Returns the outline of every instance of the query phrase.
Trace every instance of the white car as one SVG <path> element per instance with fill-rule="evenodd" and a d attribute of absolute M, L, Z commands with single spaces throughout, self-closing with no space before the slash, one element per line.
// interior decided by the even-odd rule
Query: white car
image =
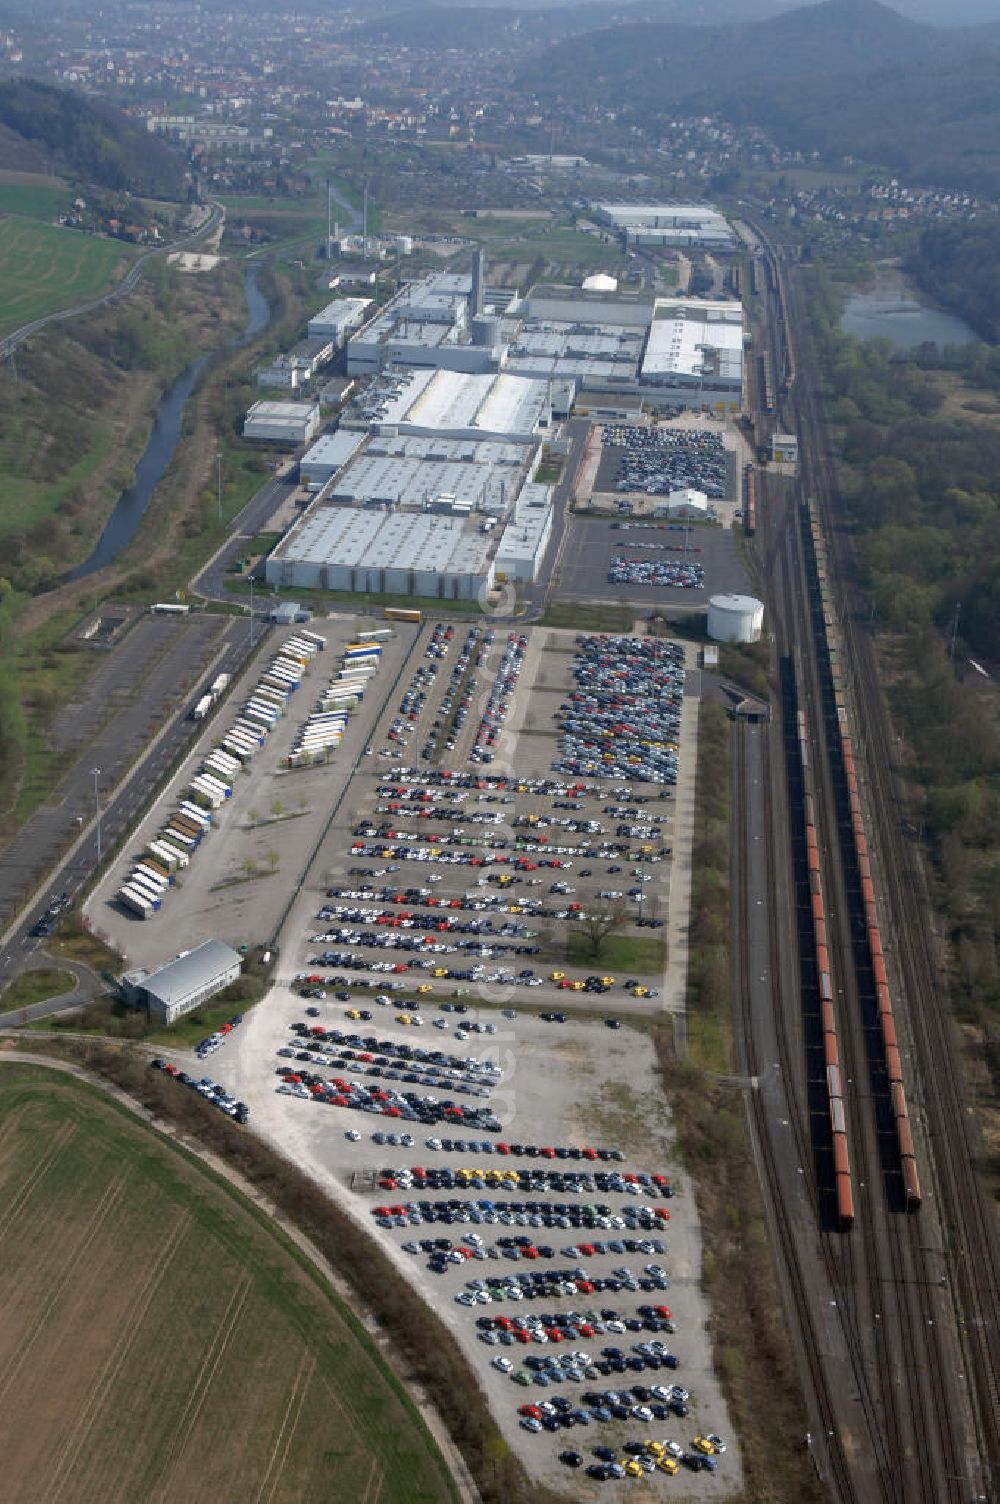
<path fill-rule="evenodd" d="M 513 1364 L 509 1359 L 499 1356 L 492 1360 L 492 1367 L 498 1371 L 505 1374 L 512 1372 L 513 1368 Z"/>
<path fill-rule="evenodd" d="M 727 1449 L 726 1443 L 717 1435 L 713 1433 L 707 1433 L 706 1438 L 720 1455 L 725 1453 Z"/>
<path fill-rule="evenodd" d="M 357 1129 L 351 1129 L 346 1131 L 345 1135 L 346 1139 L 352 1142 L 359 1142 L 361 1136 Z"/>

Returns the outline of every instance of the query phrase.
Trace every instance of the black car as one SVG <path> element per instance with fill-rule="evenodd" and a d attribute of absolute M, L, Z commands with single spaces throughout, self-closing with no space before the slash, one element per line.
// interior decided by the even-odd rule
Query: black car
<path fill-rule="evenodd" d="M 573 1451 L 565 1451 L 560 1454 L 560 1461 L 567 1466 L 575 1469 L 581 1466 L 584 1459 L 580 1453 Z"/>

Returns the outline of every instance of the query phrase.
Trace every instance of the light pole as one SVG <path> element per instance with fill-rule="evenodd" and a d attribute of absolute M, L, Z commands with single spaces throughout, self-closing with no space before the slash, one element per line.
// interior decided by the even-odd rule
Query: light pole
<path fill-rule="evenodd" d="M 252 650 L 254 643 L 254 609 L 253 598 L 254 578 L 252 572 L 249 577 L 250 595 L 250 646 Z"/>
<path fill-rule="evenodd" d="M 96 842 L 97 864 L 100 865 L 102 854 L 102 841 L 101 818 L 102 813 L 100 804 L 98 782 L 102 770 L 96 767 L 91 770 L 94 781 L 94 788 L 96 823 Z"/>
<path fill-rule="evenodd" d="M 223 457 L 221 451 L 217 451 L 216 456 L 217 480 L 217 504 L 218 520 L 221 525 L 222 520 L 222 461 Z"/>

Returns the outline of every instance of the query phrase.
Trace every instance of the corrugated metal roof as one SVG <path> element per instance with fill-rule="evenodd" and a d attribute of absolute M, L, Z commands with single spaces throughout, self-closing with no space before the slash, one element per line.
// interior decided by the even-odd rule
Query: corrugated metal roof
<path fill-rule="evenodd" d="M 209 940 L 184 955 L 177 958 L 145 978 L 142 983 L 143 989 L 167 1007 L 182 1001 L 192 993 L 223 975 L 235 963 L 241 963 L 240 954 L 221 941 Z"/>

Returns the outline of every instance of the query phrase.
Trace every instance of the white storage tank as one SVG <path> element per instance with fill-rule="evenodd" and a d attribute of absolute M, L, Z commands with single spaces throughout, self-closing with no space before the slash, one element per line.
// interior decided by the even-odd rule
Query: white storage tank
<path fill-rule="evenodd" d="M 708 612 L 708 636 L 716 641 L 739 643 L 752 643 L 760 640 L 762 631 L 764 606 L 761 601 L 753 597 L 736 594 L 719 594 L 710 598 Z"/>

